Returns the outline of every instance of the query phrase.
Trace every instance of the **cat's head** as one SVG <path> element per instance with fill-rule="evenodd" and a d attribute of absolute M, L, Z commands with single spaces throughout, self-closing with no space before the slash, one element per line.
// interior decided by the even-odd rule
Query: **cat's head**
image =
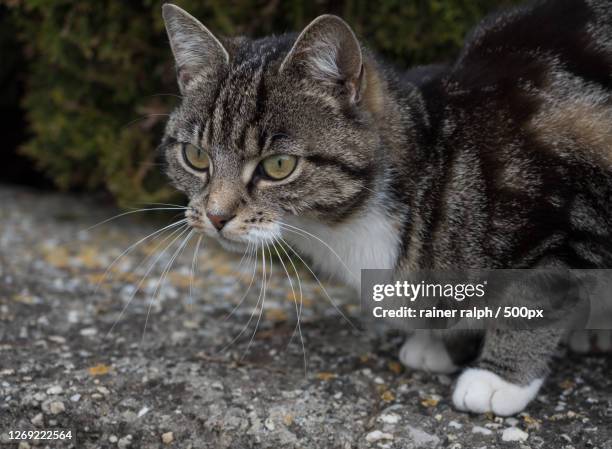
<path fill-rule="evenodd" d="M 381 157 L 375 150 L 379 146 L 380 136 L 375 126 L 376 116 L 382 111 L 381 83 L 350 27 L 340 17 L 321 16 L 308 25 L 299 36 L 287 35 L 253 40 L 241 37 L 228 39 L 217 38 L 195 18 L 176 6 L 167 4 L 163 8 L 163 15 L 175 59 L 182 98 L 180 105 L 171 113 L 162 145 L 167 163 L 167 172 L 174 185 L 189 196 L 190 209 L 186 216 L 191 226 L 220 240 L 224 246 L 235 249 L 243 247 L 245 243 L 268 241 L 282 232 L 284 220 L 304 216 L 332 226 L 345 221 L 362 208 L 370 195 Z"/>

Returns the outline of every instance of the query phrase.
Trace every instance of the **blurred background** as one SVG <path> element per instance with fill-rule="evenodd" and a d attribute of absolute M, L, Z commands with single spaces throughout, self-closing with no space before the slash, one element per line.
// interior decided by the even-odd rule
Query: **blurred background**
<path fill-rule="evenodd" d="M 174 194 L 161 175 L 156 149 L 168 113 L 177 101 L 173 62 L 161 17 L 161 1 L 139 0 L 70 1 L 66 0 L 0 0 L 0 106 L 2 110 L 2 148 L 0 152 L 0 182 L 25 184 L 39 188 L 95 192 L 122 206 L 145 202 L 168 201 Z M 349 22 L 363 42 L 400 67 L 447 60 L 458 52 L 467 31 L 487 13 L 509 4 L 512 0 L 353 0 L 340 1 L 271 0 L 176 0 L 177 4 L 193 14 L 215 33 L 221 35 L 245 35 L 254 37 L 300 30 L 312 19 L 322 13 L 337 13 Z"/>

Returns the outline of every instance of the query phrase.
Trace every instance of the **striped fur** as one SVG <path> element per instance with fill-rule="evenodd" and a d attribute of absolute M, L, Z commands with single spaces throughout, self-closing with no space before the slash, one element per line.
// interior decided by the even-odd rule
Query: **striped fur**
<path fill-rule="evenodd" d="M 187 82 L 180 82 L 184 99 L 169 119 L 163 144 L 171 182 L 190 197 L 192 208 L 191 223 L 230 246 L 270 239 L 283 233 L 281 223 L 290 223 L 327 240 L 352 269 L 393 267 L 397 273 L 426 268 L 524 268 L 561 265 L 576 268 L 612 268 L 612 6 L 605 0 L 545 0 L 486 18 L 469 36 L 462 52 L 454 63 L 416 68 L 404 74 L 384 64 L 373 53 L 361 47 L 348 26 L 339 18 L 324 16 L 316 20 L 298 36 L 291 34 L 254 40 L 245 38 L 217 39 L 177 8 L 171 11 L 168 30 L 181 75 L 181 58 L 189 57 Z M 553 332 L 496 332 L 487 335 L 475 367 L 498 375 L 513 385 L 539 385 L 560 335 Z M 257 178 L 257 165 L 265 155 L 281 153 L 299 156 L 298 169 L 284 181 L 272 182 Z M 176 142 L 192 142 L 209 153 L 213 167 L 210 173 L 195 173 L 184 167 Z M 335 273 L 333 256 L 312 241 L 306 244 L 289 232 L 284 234 L 320 267 Z M 235 215 L 220 235 L 203 216 L 210 208 Z M 204 44 L 194 62 L 192 46 L 181 44 L 189 35 L 178 30 L 189 30 Z M 463 336 L 449 333 L 441 337 L 454 343 Z M 374 255 L 375 247 L 385 251 L 385 258 Z"/>

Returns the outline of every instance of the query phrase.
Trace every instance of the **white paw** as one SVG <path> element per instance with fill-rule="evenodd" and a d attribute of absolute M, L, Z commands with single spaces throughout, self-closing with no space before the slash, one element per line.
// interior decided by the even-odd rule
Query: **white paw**
<path fill-rule="evenodd" d="M 521 412 L 536 395 L 543 383 L 543 379 L 536 379 L 526 386 L 522 386 L 511 383 L 490 371 L 482 369 L 471 368 L 464 371 L 458 379 L 453 395 L 453 403 L 458 410 L 480 413 L 491 412 L 499 416 L 508 416 Z"/>
<path fill-rule="evenodd" d="M 427 372 L 448 374 L 455 372 L 458 368 L 453 362 L 442 341 L 433 337 L 428 332 L 417 332 L 408 338 L 402 347 L 399 354 L 399 359 L 408 368 L 427 371 Z"/>

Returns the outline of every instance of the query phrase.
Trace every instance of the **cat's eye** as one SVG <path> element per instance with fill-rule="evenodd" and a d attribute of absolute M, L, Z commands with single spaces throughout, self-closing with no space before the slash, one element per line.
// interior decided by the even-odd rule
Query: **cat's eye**
<path fill-rule="evenodd" d="M 281 180 L 288 177 L 294 170 L 297 164 L 297 157 L 290 155 L 275 155 L 265 158 L 260 165 L 264 174 L 268 177 L 275 180 Z"/>
<path fill-rule="evenodd" d="M 183 157 L 186 164 L 191 168 L 197 171 L 204 171 L 208 170 L 210 165 L 210 161 L 208 156 L 205 151 L 198 147 L 189 143 L 183 143 L 182 148 Z"/>

